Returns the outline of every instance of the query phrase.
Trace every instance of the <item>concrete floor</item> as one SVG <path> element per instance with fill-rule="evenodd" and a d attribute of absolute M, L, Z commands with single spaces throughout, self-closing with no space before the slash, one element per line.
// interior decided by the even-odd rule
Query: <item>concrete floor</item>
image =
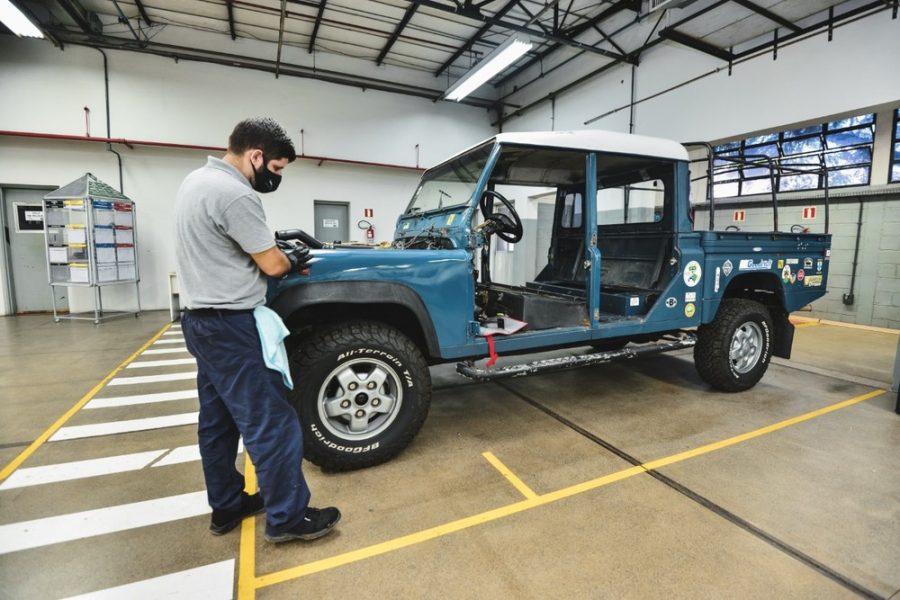
<path fill-rule="evenodd" d="M 697 378 L 690 352 L 490 384 L 469 384 L 448 365 L 433 368 L 435 390 L 431 412 L 421 433 L 407 451 L 385 466 L 335 476 L 305 466 L 316 504 L 336 503 L 345 515 L 336 533 L 313 543 L 270 546 L 263 539 L 263 521 L 220 538 L 208 535 L 208 515 L 195 507 L 204 482 L 197 460 L 157 467 L 140 464 L 135 470 L 0 490 L 0 598 L 63 598 L 217 564 L 225 565 L 215 576 L 199 572 L 178 585 L 203 585 L 192 597 L 211 597 L 216 586 L 237 597 L 282 598 L 558 597 L 625 598 L 900 598 L 900 418 L 893 411 L 893 395 L 883 394 L 771 431 L 762 428 L 869 393 L 890 380 L 897 335 L 822 325 L 798 327 L 793 360 L 772 365 L 763 381 L 750 392 L 734 395 L 713 393 Z M 154 312 L 97 326 L 35 317 L 0 318 L 0 468 L 5 467 L 109 374 L 166 325 L 168 313 Z M 195 424 L 42 443 L 6 482 L 42 466 L 196 445 Z M 196 400 L 185 399 L 118 407 L 80 409 L 63 424 L 66 428 L 196 412 Z M 109 533 L 99 531 L 122 505 L 174 497 L 186 499 L 152 524 Z M 100 387 L 93 400 L 194 388 L 190 379 L 166 382 Z M 123 369 L 116 378 L 192 371 L 191 365 Z M 134 362 L 188 358 L 187 353 L 141 354 Z M 75 533 L 65 536 L 66 524 L 46 519 L 76 514 Z M 651 473 L 632 465 L 677 456 Z M 487 451 L 511 472 L 512 483 L 483 454 Z M 151 349 L 177 348 L 179 344 L 154 344 Z M 134 589 L 119 590 L 121 597 L 134 597 Z M 754 438 L 730 439 L 756 430 Z"/>

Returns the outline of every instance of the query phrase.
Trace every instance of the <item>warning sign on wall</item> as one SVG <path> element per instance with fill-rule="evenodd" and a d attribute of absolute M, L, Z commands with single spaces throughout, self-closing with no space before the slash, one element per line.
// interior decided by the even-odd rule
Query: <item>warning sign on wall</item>
<path fill-rule="evenodd" d="M 811 206 L 809 207 L 803 207 L 802 212 L 802 220 L 814 220 L 816 217 L 816 206 Z"/>
<path fill-rule="evenodd" d="M 738 210 L 734 211 L 733 221 L 736 222 L 744 222 L 745 220 L 746 215 L 744 210 Z"/>
<path fill-rule="evenodd" d="M 370 217 L 368 218 L 374 217 L 374 209 L 370 208 L 365 208 L 364 211 L 364 217 Z"/>

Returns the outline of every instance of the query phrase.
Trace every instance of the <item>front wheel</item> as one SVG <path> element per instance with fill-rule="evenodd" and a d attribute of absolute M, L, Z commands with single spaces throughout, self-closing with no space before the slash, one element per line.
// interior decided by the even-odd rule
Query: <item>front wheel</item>
<path fill-rule="evenodd" d="M 327 470 L 342 471 L 368 467 L 387 461 L 401 452 L 417 434 L 427 416 L 431 394 L 430 373 L 421 352 L 411 340 L 395 328 L 375 322 L 341 323 L 316 331 L 292 354 L 291 361 L 295 389 L 289 393 L 289 398 L 299 416 L 304 435 L 305 458 Z"/>
<path fill-rule="evenodd" d="M 695 365 L 702 379 L 717 389 L 728 392 L 737 392 L 752 388 L 765 374 L 771 358 L 772 336 L 772 319 L 764 304 L 748 299 L 730 298 L 722 301 L 716 316 L 710 324 L 701 327 L 698 332 L 698 340 L 694 350 Z"/>

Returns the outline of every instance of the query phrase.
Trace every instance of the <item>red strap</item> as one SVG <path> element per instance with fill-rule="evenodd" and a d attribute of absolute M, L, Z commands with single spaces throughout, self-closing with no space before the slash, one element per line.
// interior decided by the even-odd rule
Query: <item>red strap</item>
<path fill-rule="evenodd" d="M 489 359 L 486 364 L 486 367 L 490 368 L 495 364 L 499 357 L 495 350 L 493 335 L 486 336 L 489 352 Z"/>

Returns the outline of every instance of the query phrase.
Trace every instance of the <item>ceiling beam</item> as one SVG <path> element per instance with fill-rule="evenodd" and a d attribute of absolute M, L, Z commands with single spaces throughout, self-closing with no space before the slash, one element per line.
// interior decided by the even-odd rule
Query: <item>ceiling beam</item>
<path fill-rule="evenodd" d="M 750 0 L 732 0 L 736 3 L 782 26 L 792 30 L 794 32 L 799 32 L 801 28 L 787 19 L 778 15 L 767 9 L 758 5 Z"/>
<path fill-rule="evenodd" d="M 713 56 L 727 62 L 732 62 L 735 58 L 735 54 L 707 42 L 671 28 L 660 30 L 659 36 Z"/>
<path fill-rule="evenodd" d="M 467 51 L 471 49 L 476 42 L 488 32 L 494 23 L 488 23 L 483 26 L 458 49 L 452 54 L 450 58 L 441 65 L 434 73 L 435 77 L 440 75 L 454 62 Z M 497 19 L 502 18 L 506 13 L 518 4 L 518 0 L 510 0 L 493 15 Z"/>
<path fill-rule="evenodd" d="M 641 4 L 640 0 L 621 0 L 596 16 L 562 31 L 560 34 L 565 36 L 574 37 L 592 27 L 624 10 L 631 10 L 639 13 Z M 500 79 L 498 84 L 502 84 L 518 75 L 532 66 L 542 61 L 563 45 L 559 43 L 555 43 L 524 64 Z M 622 60 L 636 65 L 636 59 L 624 54 L 617 59 Z"/>
<path fill-rule="evenodd" d="M 232 40 L 236 40 L 237 37 L 235 27 L 234 15 L 233 4 L 233 0 L 226 0 L 228 21 L 229 26 L 229 30 Z"/>
<path fill-rule="evenodd" d="M 606 51 L 584 43 L 579 42 L 568 37 L 547 33 L 507 21 L 500 20 L 495 16 L 488 16 L 483 14 L 473 6 L 464 4 L 454 7 L 442 4 L 433 0 L 407 0 L 411 2 L 435 10 L 452 14 L 526 34 L 535 38 L 555 42 L 618 60 L 624 58 L 622 55 Z M 637 0 L 627 0 L 632 3 Z"/>
<path fill-rule="evenodd" d="M 308 53 L 313 53 L 316 39 L 321 23 L 327 0 L 321 0 L 318 6 L 317 14 L 308 46 Z"/>
<path fill-rule="evenodd" d="M 418 4 L 412 4 L 408 6 L 402 18 L 397 25 L 394 32 L 387 41 L 376 60 L 376 65 L 380 66 L 392 47 L 399 37 L 404 28 L 405 28 L 418 8 Z"/>
<path fill-rule="evenodd" d="M 80 4 L 77 0 L 57 0 L 57 2 L 64 11 L 71 17 L 84 33 L 90 34 L 94 33 L 91 27 L 88 19 L 87 12 Z"/>
<path fill-rule="evenodd" d="M 277 53 L 275 67 L 275 77 L 278 78 L 280 69 L 284 30 L 285 21 L 287 9 L 286 5 L 288 1 L 282 0 L 278 36 Z"/>
<path fill-rule="evenodd" d="M 146 23 L 148 27 L 154 26 L 149 17 L 143 4 L 142 0 L 134 0 L 137 7 L 141 16 Z"/>

